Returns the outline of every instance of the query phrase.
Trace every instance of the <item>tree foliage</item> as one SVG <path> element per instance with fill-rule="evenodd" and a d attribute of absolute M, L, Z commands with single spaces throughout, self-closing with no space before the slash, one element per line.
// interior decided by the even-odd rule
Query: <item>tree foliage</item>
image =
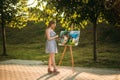
<path fill-rule="evenodd" d="M 5 27 L 16 27 L 21 28 L 25 26 L 26 26 L 27 22 L 27 15 L 26 17 L 27 12 L 25 11 L 28 9 L 26 9 L 24 4 L 26 3 L 23 3 L 22 4 L 23 0 L 0 0 L 0 25 L 2 32 L 1 30 L 2 36 L 2 40 L 3 54 L 1 55 L 6 56 L 7 55 L 6 44 L 6 36 L 5 31 L 6 33 Z"/>
<path fill-rule="evenodd" d="M 40 0 L 41 2 L 38 2 L 37 8 L 31 9 L 31 12 L 35 12 L 32 14 L 34 15 L 38 14 L 37 15 L 38 20 L 42 20 L 46 22 L 47 25 L 48 23 L 51 19 L 53 19 L 60 22 L 62 26 L 63 27 L 64 27 L 69 30 L 70 30 L 71 25 L 73 25 L 73 29 L 76 30 L 80 30 L 80 28 L 85 28 L 88 22 L 91 22 L 93 25 L 93 40 L 94 44 L 93 45 L 93 49 L 94 61 L 96 61 L 97 57 L 96 51 L 97 35 L 97 24 L 100 23 L 105 22 L 109 24 L 118 25 L 120 24 L 119 21 L 120 16 L 114 12 L 116 11 L 116 10 L 112 8 L 110 9 L 109 10 L 106 6 L 106 0 L 42 0 L 42 1 Z M 39 7 L 40 7 L 42 2 L 45 2 L 48 4 L 46 6 L 42 6 L 45 8 L 42 10 L 39 9 Z"/>
<path fill-rule="evenodd" d="M 111 24 L 115 25 L 116 26 L 120 26 L 120 9 L 119 11 L 120 7 L 120 0 L 105 0 L 105 6 L 106 10 L 104 12 L 104 16 L 107 21 Z"/>
<path fill-rule="evenodd" d="M 94 44 L 93 49 L 94 61 L 98 60 L 97 59 L 96 49 L 97 37 L 97 24 L 103 22 L 104 22 L 115 25 L 119 25 L 120 23 L 119 24 L 120 17 L 119 15 L 115 13 L 115 9 L 111 8 L 112 9 L 107 9 L 105 4 L 105 0 L 50 0 L 50 2 L 52 2 L 54 6 L 55 6 L 58 13 L 64 13 L 64 17 L 59 19 L 61 20 L 60 21 L 63 25 L 64 26 L 69 29 L 70 25 L 73 24 L 74 24 L 74 30 L 77 27 L 78 28 L 82 27 L 83 28 L 86 26 L 87 22 L 91 22 L 93 25 L 93 35 L 94 39 L 93 37 Z"/>
<path fill-rule="evenodd" d="M 5 26 L 12 27 L 16 27 L 21 28 L 25 26 L 26 26 L 27 20 L 27 13 L 28 15 L 27 11 L 27 7 L 23 4 L 26 4 L 22 2 L 24 0 L 1 0 L 0 3 L 0 8 L 1 6 L 0 11 L 0 25 L 2 22 L 1 21 L 2 17 L 5 25 Z"/>

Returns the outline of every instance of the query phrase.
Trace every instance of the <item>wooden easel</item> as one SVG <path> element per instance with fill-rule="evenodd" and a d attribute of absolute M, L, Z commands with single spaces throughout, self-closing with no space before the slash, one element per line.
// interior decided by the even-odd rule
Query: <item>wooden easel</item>
<path fill-rule="evenodd" d="M 72 67 L 73 73 L 74 71 L 74 60 L 72 50 L 72 46 L 70 45 L 66 45 L 64 48 L 62 55 L 59 62 L 59 67 L 61 65 L 62 61 L 63 58 L 65 54 L 68 47 L 69 47 L 70 51 L 71 59 Z M 71 30 L 73 30 L 73 23 L 71 26 Z"/>
<path fill-rule="evenodd" d="M 72 52 L 72 46 L 65 46 L 61 57 L 59 63 L 59 67 L 61 65 L 62 61 L 63 58 L 65 54 L 68 47 L 69 47 L 70 51 L 71 59 L 72 65 L 72 69 L 74 72 L 74 60 Z"/>

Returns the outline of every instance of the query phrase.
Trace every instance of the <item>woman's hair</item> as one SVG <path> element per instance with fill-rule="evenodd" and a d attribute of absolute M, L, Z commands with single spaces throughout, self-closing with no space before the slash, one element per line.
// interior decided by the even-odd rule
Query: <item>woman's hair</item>
<path fill-rule="evenodd" d="M 49 28 L 52 24 L 55 24 L 55 21 L 50 21 L 48 25 Z"/>

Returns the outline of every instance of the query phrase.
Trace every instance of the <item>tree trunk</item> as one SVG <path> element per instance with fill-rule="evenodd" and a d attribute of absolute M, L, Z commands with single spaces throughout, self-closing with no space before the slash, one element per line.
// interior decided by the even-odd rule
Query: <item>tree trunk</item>
<path fill-rule="evenodd" d="M 93 49 L 93 58 L 96 63 L 97 60 L 97 52 L 96 48 L 97 40 L 97 29 L 96 31 L 97 25 L 95 21 L 93 24 L 93 42 L 94 40 Z"/>
<path fill-rule="evenodd" d="M 5 23 L 3 10 L 3 6 L 1 6 L 1 21 L 2 33 L 2 45 L 3 51 L 2 56 L 7 56 L 6 49 L 6 40 L 5 27 Z M 2 3 L 0 4 L 3 4 L 3 0 Z"/>
<path fill-rule="evenodd" d="M 2 21 L 2 44 L 3 52 L 2 56 L 7 56 L 6 49 L 6 36 L 5 32 L 5 28 L 4 24 L 5 26 L 4 21 Z"/>

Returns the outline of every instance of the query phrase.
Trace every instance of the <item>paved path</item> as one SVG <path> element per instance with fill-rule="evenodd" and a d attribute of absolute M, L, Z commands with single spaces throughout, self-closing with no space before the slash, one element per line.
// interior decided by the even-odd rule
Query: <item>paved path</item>
<path fill-rule="evenodd" d="M 33 64 L 35 65 L 19 64 L 12 64 L 11 62 L 11 64 L 0 62 L 0 80 L 120 80 L 120 71 L 118 70 L 110 70 L 106 69 L 90 68 L 85 68 L 75 67 L 75 70 L 73 74 L 73 70 L 72 72 L 71 67 L 62 67 L 64 66 L 59 67 L 60 74 L 48 74 L 47 71 L 47 65 L 43 65 L 41 64 L 37 65 Z M 28 62 L 23 60 L 22 62 L 24 63 L 25 61 L 26 63 Z M 31 64 L 29 63 L 33 61 L 31 61 L 27 63 Z M 7 62 L 9 62 L 8 60 Z"/>

